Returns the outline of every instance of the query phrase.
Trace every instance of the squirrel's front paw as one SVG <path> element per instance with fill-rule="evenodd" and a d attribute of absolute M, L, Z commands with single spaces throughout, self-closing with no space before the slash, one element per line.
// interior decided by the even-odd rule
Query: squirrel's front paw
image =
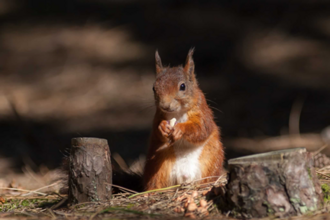
<path fill-rule="evenodd" d="M 184 129 L 180 128 L 180 124 L 178 124 L 174 126 L 171 136 L 171 138 L 173 142 L 178 140 L 182 138 L 183 134 L 183 130 Z"/>
<path fill-rule="evenodd" d="M 170 135 L 171 131 L 171 127 L 169 123 L 165 120 L 163 120 L 158 127 L 158 128 L 160 131 L 163 137 L 168 138 Z"/>

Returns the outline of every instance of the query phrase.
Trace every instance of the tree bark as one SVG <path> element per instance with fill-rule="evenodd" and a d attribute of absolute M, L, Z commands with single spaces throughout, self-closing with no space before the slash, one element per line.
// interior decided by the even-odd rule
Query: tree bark
<path fill-rule="evenodd" d="M 70 205 L 84 202 L 88 202 L 109 201 L 111 198 L 112 170 L 110 158 L 110 152 L 107 140 L 96 138 L 73 138 L 71 141 L 71 145 L 69 173 L 69 192 L 68 201 Z"/>
<path fill-rule="evenodd" d="M 281 217 L 285 217 L 304 214 L 310 211 L 313 211 L 321 207 L 323 202 L 323 197 L 321 188 L 313 166 L 313 154 L 306 152 L 305 147 L 285 150 L 277 151 L 249 156 L 233 159 L 228 161 L 230 175 L 228 185 L 228 190 L 226 196 L 228 201 L 229 209 L 236 217 L 251 218 L 259 218 L 273 215 Z"/>

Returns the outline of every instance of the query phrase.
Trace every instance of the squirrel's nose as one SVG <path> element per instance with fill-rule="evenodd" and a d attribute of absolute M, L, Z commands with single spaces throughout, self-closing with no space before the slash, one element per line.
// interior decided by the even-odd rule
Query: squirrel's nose
<path fill-rule="evenodd" d="M 162 101 L 161 103 L 160 101 L 160 108 L 164 110 L 169 112 L 173 111 L 172 107 L 171 106 L 171 102 L 166 102 Z"/>
<path fill-rule="evenodd" d="M 171 110 L 170 105 L 170 104 L 165 103 L 167 104 L 163 103 L 159 106 L 164 110 L 169 111 Z"/>

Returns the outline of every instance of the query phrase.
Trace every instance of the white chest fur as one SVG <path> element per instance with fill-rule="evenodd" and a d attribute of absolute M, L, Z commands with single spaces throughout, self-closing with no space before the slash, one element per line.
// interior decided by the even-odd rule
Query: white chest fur
<path fill-rule="evenodd" d="M 170 177 L 171 182 L 173 185 L 182 183 L 186 182 L 190 182 L 197 179 L 200 179 L 202 175 L 199 162 L 199 158 L 203 148 L 204 143 L 202 146 L 195 146 L 183 139 L 174 144 L 173 148 L 175 152 L 176 160 L 171 172 Z M 186 122 L 188 118 L 187 114 L 183 114 L 182 116 L 177 118 L 177 123 L 181 123 Z"/>
<path fill-rule="evenodd" d="M 188 116 L 186 113 L 181 116 L 182 117 L 177 118 L 177 123 L 182 123 L 187 121 L 188 120 Z"/>
<path fill-rule="evenodd" d="M 171 172 L 170 179 L 171 177 L 171 182 L 173 185 L 180 184 L 186 182 L 190 182 L 194 180 L 199 179 L 203 176 L 202 175 L 199 162 L 199 158 L 203 148 L 203 144 L 202 146 L 191 146 L 191 144 L 184 140 L 180 140 L 182 141 L 179 141 L 173 146 L 175 151 L 176 160 Z"/>

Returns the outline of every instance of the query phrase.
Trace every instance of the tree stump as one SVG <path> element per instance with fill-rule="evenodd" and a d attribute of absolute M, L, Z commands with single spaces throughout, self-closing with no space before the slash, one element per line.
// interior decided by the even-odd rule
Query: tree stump
<path fill-rule="evenodd" d="M 291 149 L 259 154 L 228 160 L 230 177 L 229 175 L 228 190 L 226 196 L 229 208 L 236 217 L 251 218 L 257 218 L 266 217 L 270 215 L 284 217 L 304 214 L 310 211 L 314 211 L 322 206 L 323 202 L 323 194 L 313 166 L 313 154 L 306 152 L 306 148 L 295 148 Z"/>
<path fill-rule="evenodd" d="M 69 192 L 68 201 L 70 205 L 84 202 L 88 202 L 109 201 L 111 198 L 112 170 L 110 156 L 110 152 L 107 140 L 96 138 L 73 138 L 71 141 L 71 147 L 69 167 Z"/>

